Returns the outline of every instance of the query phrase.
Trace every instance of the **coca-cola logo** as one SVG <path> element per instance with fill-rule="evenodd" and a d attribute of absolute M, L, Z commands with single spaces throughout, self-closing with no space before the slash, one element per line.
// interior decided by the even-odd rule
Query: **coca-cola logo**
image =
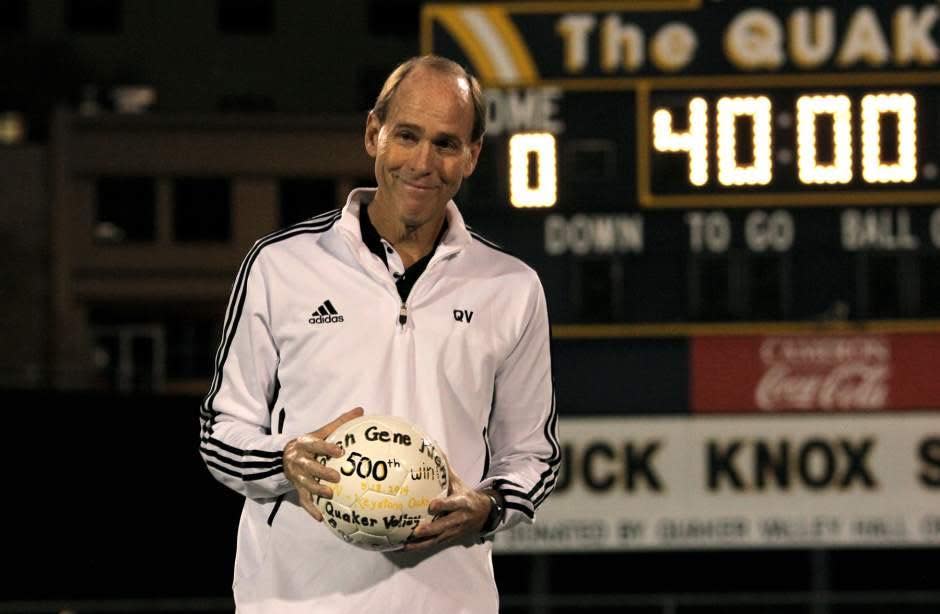
<path fill-rule="evenodd" d="M 884 408 L 888 399 L 891 370 L 891 349 L 889 341 L 880 337 L 834 337 L 830 338 L 769 338 L 763 341 L 759 351 L 761 359 L 766 368 L 758 381 L 755 391 L 755 401 L 758 408 L 769 411 L 786 409 L 809 410 L 876 410 Z"/>
<path fill-rule="evenodd" d="M 888 339 L 875 336 L 855 337 L 808 338 L 796 337 L 774 337 L 765 339 L 761 344 L 759 352 L 762 362 L 767 366 L 781 363 L 814 365 L 839 364 L 851 361 L 863 361 L 867 363 L 889 363 L 891 358 L 891 347 Z"/>

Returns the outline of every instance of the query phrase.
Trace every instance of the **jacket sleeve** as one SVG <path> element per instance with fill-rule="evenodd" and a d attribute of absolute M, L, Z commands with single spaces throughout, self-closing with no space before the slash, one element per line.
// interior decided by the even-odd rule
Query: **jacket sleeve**
<path fill-rule="evenodd" d="M 544 292 L 533 272 L 534 280 L 527 295 L 520 337 L 496 373 L 493 406 L 488 428 L 491 464 L 480 487 L 498 489 L 505 499 L 506 511 L 498 530 L 511 527 L 521 521 L 533 522 L 536 510 L 554 488 L 561 457 L 557 433 L 557 423 L 550 351 L 550 329 Z"/>
<path fill-rule="evenodd" d="M 268 291 L 259 259 L 260 242 L 249 253 L 242 264 L 235 282 L 226 312 L 221 341 L 216 355 L 214 376 L 200 412 L 200 453 L 209 470 L 216 479 L 245 496 L 255 499 L 273 498 L 294 488 L 282 472 L 282 449 L 291 438 L 286 435 L 272 434 L 271 415 L 278 392 L 277 370 L 279 357 L 277 345 L 272 334 Z"/>

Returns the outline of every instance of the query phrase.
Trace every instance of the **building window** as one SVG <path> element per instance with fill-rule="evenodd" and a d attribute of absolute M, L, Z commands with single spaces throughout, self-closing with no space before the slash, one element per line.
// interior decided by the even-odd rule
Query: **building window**
<path fill-rule="evenodd" d="M 188 317 L 184 319 L 167 319 L 166 324 L 167 348 L 167 378 L 171 380 L 207 378 L 212 374 L 215 349 L 218 345 L 218 335 L 222 323 L 210 318 L 195 319 Z"/>
<path fill-rule="evenodd" d="M 279 183 L 280 222 L 282 226 L 288 226 L 308 219 L 318 214 L 334 209 L 338 206 L 335 180 L 330 178 L 284 178 Z"/>
<path fill-rule="evenodd" d="M 66 4 L 66 23 L 69 30 L 79 34 L 118 34 L 122 28 L 122 0 L 69 0 Z"/>
<path fill-rule="evenodd" d="M 5 34 L 12 34 L 25 33 L 27 29 L 27 7 L 26 0 L 0 0 L 0 33 Z"/>
<path fill-rule="evenodd" d="M 89 311 L 89 322 L 94 342 L 93 360 L 97 374 L 97 387 L 103 390 L 126 392 L 164 392 L 181 384 L 195 384 L 200 388 L 211 377 L 222 324 L 217 313 L 217 304 L 148 302 L 144 304 L 119 303 L 91 305 Z"/>
<path fill-rule="evenodd" d="M 155 180 L 149 177 L 100 177 L 96 183 L 96 208 L 93 232 L 95 240 L 102 243 L 118 243 L 152 241 L 155 237 Z"/>
<path fill-rule="evenodd" d="M 231 233 L 231 210 L 230 183 L 228 179 L 215 177 L 207 178 L 186 177 L 175 179 L 174 184 L 173 218 L 174 240 L 182 242 L 223 242 L 229 240 Z"/>
<path fill-rule="evenodd" d="M 163 328 L 157 324 L 126 324 L 109 326 L 93 326 L 94 350 L 93 360 L 97 376 L 97 384 L 100 389 L 123 393 L 153 393 L 162 391 L 165 381 L 164 363 L 166 351 Z"/>
<path fill-rule="evenodd" d="M 370 34 L 374 36 L 389 36 L 412 40 L 416 40 L 419 33 L 421 0 L 370 0 L 368 7 L 368 29 Z"/>
<path fill-rule="evenodd" d="M 274 4 L 273 0 L 219 0 L 217 6 L 218 30 L 224 34 L 245 35 L 264 35 L 273 33 L 275 23 Z"/>

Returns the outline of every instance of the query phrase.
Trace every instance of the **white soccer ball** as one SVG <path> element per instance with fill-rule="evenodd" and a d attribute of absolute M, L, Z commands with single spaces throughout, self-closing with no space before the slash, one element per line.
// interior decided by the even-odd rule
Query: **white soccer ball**
<path fill-rule="evenodd" d="M 425 434 L 405 420 L 390 416 L 363 416 L 342 425 L 327 438 L 328 442 L 340 445 L 345 452 L 339 458 L 321 457 L 320 462 L 340 472 L 340 483 L 325 482 L 333 491 L 332 500 L 316 496 L 315 503 L 323 516 L 325 525 L 346 542 L 365 549 L 380 551 L 400 549 L 421 520 L 431 518 L 427 508 L 431 499 L 448 493 L 449 479 L 446 463 L 437 445 Z"/>

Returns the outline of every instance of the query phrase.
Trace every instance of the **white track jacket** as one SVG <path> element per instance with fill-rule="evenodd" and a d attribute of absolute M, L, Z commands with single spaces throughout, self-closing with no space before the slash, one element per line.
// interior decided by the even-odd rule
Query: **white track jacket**
<path fill-rule="evenodd" d="M 553 489 L 560 459 L 550 359 L 549 324 L 543 290 L 534 270 L 469 231 L 453 201 L 447 204 L 448 229 L 403 306 L 390 270 L 362 241 L 358 217 L 360 199 L 370 200 L 369 190 L 353 190 L 344 208 L 273 233 L 255 243 L 240 267 L 226 313 L 213 381 L 201 411 L 201 455 L 214 477 L 246 497 L 239 527 L 233 589 L 239 612 L 448 613 L 497 612 L 498 603 L 491 558 L 491 541 L 483 540 L 426 553 L 377 553 L 359 549 L 337 538 L 304 511 L 282 469 L 282 451 L 288 440 L 319 428 L 350 408 L 362 406 L 367 414 L 396 414 L 426 431 L 447 454 L 452 470 L 470 485 L 498 487 L 505 496 L 507 512 L 500 529 L 534 519 L 535 510 Z"/>

